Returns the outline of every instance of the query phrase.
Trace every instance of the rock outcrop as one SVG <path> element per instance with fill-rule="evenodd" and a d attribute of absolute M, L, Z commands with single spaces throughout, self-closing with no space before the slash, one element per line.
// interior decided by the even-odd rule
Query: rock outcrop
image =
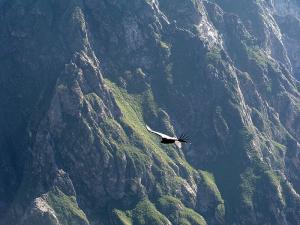
<path fill-rule="evenodd" d="M 300 157 L 300 95 L 299 70 L 300 44 L 298 36 L 300 4 L 296 1 L 216 0 L 212 1 L 192 0 L 131 0 L 127 1 L 67 0 L 37 1 L 1 0 L 0 5 L 0 59 L 0 184 L 0 224 L 45 224 L 54 225 L 77 224 L 203 224 L 213 225 L 230 224 L 264 224 L 293 225 L 300 224 Z M 184 131 L 190 135 L 191 142 L 180 149 L 162 144 L 145 129 L 145 123 L 162 131 L 177 134 Z"/>

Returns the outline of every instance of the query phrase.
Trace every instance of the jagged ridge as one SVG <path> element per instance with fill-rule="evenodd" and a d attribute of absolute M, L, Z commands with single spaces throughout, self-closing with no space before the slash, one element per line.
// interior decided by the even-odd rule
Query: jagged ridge
<path fill-rule="evenodd" d="M 36 1 L 1 1 L 1 44 L 3 51 L 1 65 L 7 75 L 1 76 L 1 108 L 6 109 L 0 112 L 1 138 L 1 166 L 0 179 L 6 184 L 0 191 L 0 211 L 5 224 L 115 224 L 300 224 L 299 176 L 297 170 L 299 166 L 299 88 L 297 59 L 297 37 L 285 27 L 298 27 L 299 9 L 298 3 L 293 2 L 293 10 L 286 8 L 286 1 L 241 1 L 237 4 L 230 0 L 222 1 L 185 0 L 181 1 L 91 1 L 67 0 L 43 3 Z M 184 152 L 171 147 L 162 146 L 143 128 L 145 123 L 166 131 L 188 131 L 193 143 L 185 147 Z"/>

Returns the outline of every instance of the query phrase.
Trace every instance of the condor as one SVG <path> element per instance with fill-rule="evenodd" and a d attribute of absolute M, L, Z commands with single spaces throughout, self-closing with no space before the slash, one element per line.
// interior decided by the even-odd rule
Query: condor
<path fill-rule="evenodd" d="M 181 148 L 182 146 L 181 142 L 182 143 L 187 143 L 188 139 L 183 133 L 178 139 L 175 135 L 175 137 L 171 137 L 167 135 L 153 130 L 148 126 L 146 124 L 146 127 L 148 131 L 157 135 L 161 138 L 161 143 L 166 144 L 171 144 L 175 143 L 178 148 Z"/>

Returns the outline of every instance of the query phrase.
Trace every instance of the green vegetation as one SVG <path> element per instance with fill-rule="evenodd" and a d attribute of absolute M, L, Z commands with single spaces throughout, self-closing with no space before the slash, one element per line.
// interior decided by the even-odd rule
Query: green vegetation
<path fill-rule="evenodd" d="M 268 57 L 260 48 L 256 47 L 246 47 L 247 52 L 250 59 L 254 60 L 257 64 L 258 65 L 263 68 L 266 68 L 270 60 L 269 61 Z"/>
<path fill-rule="evenodd" d="M 150 224 L 157 225 L 165 225 L 170 224 L 170 221 L 162 214 L 157 210 L 155 206 L 148 198 L 145 198 L 138 202 L 138 203 L 135 207 L 135 208 L 131 210 L 123 211 L 116 209 L 113 210 L 113 212 L 116 216 L 116 217 L 119 221 L 120 222 L 125 225 L 132 225 L 130 224 L 139 225 L 146 225 Z"/>
<path fill-rule="evenodd" d="M 253 209 L 253 198 L 256 186 L 257 181 L 259 178 L 259 177 L 255 175 L 253 169 L 251 168 L 247 168 L 243 174 L 241 176 L 241 182 L 240 186 L 242 201 L 245 205 Z"/>
<path fill-rule="evenodd" d="M 205 225 L 207 224 L 203 217 L 197 213 L 193 210 L 189 208 L 184 208 L 180 214 L 179 215 L 180 219 L 179 222 L 181 219 L 182 218 L 186 220 L 190 221 L 190 224 Z"/>
<path fill-rule="evenodd" d="M 254 216 L 257 224 L 276 224 L 269 220 L 286 221 L 291 224 L 299 218 L 299 199 L 293 191 L 299 189 L 298 165 L 296 159 L 299 124 L 299 86 L 293 73 L 297 71 L 293 56 L 294 51 L 284 52 L 285 47 L 293 47 L 294 42 L 287 46 L 276 39 L 278 31 L 282 31 L 288 40 L 293 37 L 282 29 L 290 21 L 272 17 L 261 0 L 218 0 L 206 1 L 190 0 L 160 1 L 159 5 L 152 1 L 146 0 L 149 5 L 136 1 L 120 1 L 115 4 L 105 0 L 95 6 L 95 0 L 83 5 L 80 1 L 71 1 L 69 5 L 56 2 L 17 1 L 0 1 L 6 10 L 2 18 L 4 34 L 9 26 L 9 35 L 2 35 L 3 53 L 12 53 L 2 59 L 2 73 L 8 75 L 1 77 L 2 100 L 0 113 L 1 123 L 1 177 L 4 185 L 0 191 L 1 207 L 12 211 L 11 215 L 22 218 L 24 212 L 31 212 L 30 203 L 44 190 L 51 190 L 42 196 L 55 211 L 61 224 L 76 224 L 88 222 L 84 212 L 79 208 L 76 198 L 63 193 L 70 181 L 54 180 L 54 174 L 49 172 L 49 168 L 56 165 L 70 175 L 77 193 L 92 221 L 108 224 L 111 217 L 110 207 L 115 207 L 114 216 L 123 224 L 186 224 L 207 224 L 201 215 L 214 225 L 216 218 L 225 220 L 223 224 L 247 224 Z M 145 130 L 145 123 L 149 123 L 153 129 L 174 132 L 173 124 L 180 129 L 185 129 L 193 140 L 191 145 L 185 145 L 185 152 L 170 145 L 161 145 L 157 137 Z M 217 39 L 207 44 L 203 37 L 217 34 Z M 273 172 L 271 168 L 280 170 L 287 176 L 288 182 L 283 181 L 282 174 Z M 119 84 L 100 78 L 99 69 L 109 78 Z M 102 81 L 108 86 L 114 97 L 108 95 Z M 185 154 L 193 164 L 193 169 L 185 159 Z M 61 189 L 51 187 L 58 182 Z M 271 64 L 278 60 L 276 70 Z M 266 51 L 269 47 L 272 51 L 271 57 Z M 251 108 L 258 109 L 250 115 Z"/>
<path fill-rule="evenodd" d="M 84 213 L 78 206 L 76 199 L 74 196 L 68 196 L 66 195 L 57 188 L 56 187 L 48 193 L 47 194 L 47 198 L 46 200 L 48 203 L 54 210 L 59 220 L 62 225 L 73 225 L 84 224 L 88 224 L 88 221 L 85 214 Z"/>
<path fill-rule="evenodd" d="M 113 212 L 123 225 L 132 225 L 132 213 L 129 211 L 124 212 L 120 210 L 116 209 L 114 209 Z"/>
<path fill-rule="evenodd" d="M 160 207 L 164 208 L 169 206 L 170 205 L 175 206 L 182 209 L 183 205 L 180 200 L 176 198 L 171 196 L 166 195 L 159 198 L 158 203 Z"/>
<path fill-rule="evenodd" d="M 163 150 L 156 136 L 152 135 L 146 130 L 143 116 L 146 115 L 142 112 L 147 110 L 148 116 L 153 116 L 157 115 L 157 107 L 155 104 L 151 91 L 149 90 L 139 94 L 128 94 L 127 91 L 118 87 L 114 84 L 107 80 L 106 82 L 113 94 L 122 113 L 121 121 L 118 123 L 123 123 L 130 128 L 130 133 L 126 133 L 118 132 L 127 140 L 122 143 L 118 143 L 114 141 L 111 142 L 115 143 L 117 151 L 123 151 L 134 164 L 135 170 L 141 175 L 147 171 L 151 167 L 153 172 L 160 173 L 164 175 L 156 178 L 156 188 L 158 192 L 165 193 L 171 192 L 170 186 L 176 186 L 180 187 L 183 179 L 177 175 L 174 176 L 174 169 L 179 167 L 175 165 L 180 163 L 190 173 L 189 177 L 192 177 L 193 171 L 189 165 L 180 157 L 175 149 L 171 146 L 164 146 Z M 143 223 L 144 216 L 138 217 L 138 214 L 143 212 L 142 207 L 149 207 L 154 213 L 155 209 L 151 208 L 149 202 L 144 200 L 142 205 L 138 205 L 136 210 L 134 211 L 135 221 L 139 221 L 142 225 Z M 127 135 L 133 136 L 128 140 Z M 120 213 L 119 217 L 125 218 Z M 155 158 L 155 163 L 153 163 L 153 158 Z"/>
<path fill-rule="evenodd" d="M 148 225 L 146 224 L 160 225 L 158 224 L 165 225 L 170 224 L 169 220 L 155 208 L 155 207 L 149 200 L 145 198 L 145 199 L 139 202 L 136 207 L 132 212 L 132 219 L 134 224 L 143 224 Z"/>
<path fill-rule="evenodd" d="M 148 163 L 152 161 L 149 157 L 155 154 L 155 156 L 160 162 L 158 169 L 164 171 L 166 178 L 165 182 L 171 185 L 177 184 L 180 185 L 181 181 L 181 177 L 174 176 L 174 172 L 171 165 L 177 164 L 186 169 L 190 175 L 188 176 L 192 177 L 195 172 L 191 166 L 183 159 L 180 156 L 173 146 L 164 146 L 163 150 L 156 136 L 149 133 L 145 128 L 144 118 L 142 117 L 146 107 L 148 113 L 150 112 L 154 117 L 158 112 L 155 110 L 158 108 L 155 104 L 152 93 L 148 90 L 140 94 L 130 95 L 125 90 L 118 87 L 110 81 L 106 80 L 106 84 L 110 87 L 118 105 L 121 110 L 123 115 L 121 119 L 126 124 L 132 128 L 133 134 L 133 140 L 130 146 L 123 148 L 119 148 L 125 150 L 128 155 L 135 156 L 139 155 L 142 158 L 148 157 Z M 134 142 L 138 142 L 143 146 L 146 151 L 142 152 L 140 149 L 133 147 L 136 143 Z M 140 161 L 138 160 L 132 159 L 135 161 Z M 145 156 L 141 156 L 142 153 Z"/>
<path fill-rule="evenodd" d="M 274 171 L 270 170 L 269 170 L 265 172 L 266 176 L 272 185 L 277 188 L 278 187 L 280 186 L 280 177 L 277 175 L 276 175 Z"/>
<path fill-rule="evenodd" d="M 217 198 L 220 203 L 224 203 L 224 202 L 220 193 L 217 187 L 214 176 L 210 173 L 206 171 L 202 171 L 200 170 L 199 172 L 203 180 L 205 185 L 207 185 L 207 186 Z"/>
<path fill-rule="evenodd" d="M 286 150 L 286 146 L 283 145 L 275 141 L 271 140 L 271 142 L 275 148 L 276 149 L 281 151 L 285 151 Z"/>
<path fill-rule="evenodd" d="M 286 205 L 285 200 L 282 194 L 281 178 L 274 171 L 270 170 L 264 162 L 259 159 L 254 159 L 251 166 L 246 169 L 241 176 L 241 181 L 240 188 L 242 205 L 246 207 L 245 209 L 246 211 L 253 210 L 259 210 L 266 215 L 270 214 L 268 207 L 266 207 L 265 202 L 270 201 L 269 197 L 272 195 L 272 204 L 276 204 L 276 207 L 282 208 Z"/>
<path fill-rule="evenodd" d="M 215 63 L 221 60 L 222 58 L 221 53 L 221 49 L 219 48 L 215 48 L 211 49 L 211 50 L 207 52 L 206 57 L 206 58 L 209 62 L 213 62 Z"/>
<path fill-rule="evenodd" d="M 155 178 L 157 192 L 162 195 L 169 194 L 174 195 L 170 191 L 176 187 L 180 188 L 186 181 L 192 179 L 197 172 L 180 156 L 173 146 L 165 146 L 162 148 L 156 136 L 152 135 L 145 129 L 144 116 L 148 114 L 144 112 L 147 107 L 149 112 L 155 117 L 159 113 L 152 94 L 150 90 L 137 94 L 128 94 L 126 90 L 118 87 L 107 79 L 106 82 L 113 94 L 122 113 L 122 117 L 120 122 L 124 123 L 131 128 L 133 138 L 129 141 L 130 145 L 125 143 L 116 147 L 120 150 L 125 152 L 127 156 L 133 160 L 136 166 L 139 165 L 137 170 L 141 173 L 145 172 L 151 165 L 152 171 L 159 171 L 163 176 Z M 163 216 L 147 198 L 138 202 L 137 206 L 132 210 L 124 212 L 119 210 L 115 212 L 120 221 L 124 224 L 156 224 L 167 224 L 165 216 L 170 217 L 165 212 Z M 176 198 L 170 196 L 166 196 L 158 200 L 159 210 L 163 212 L 164 205 L 170 207 L 177 207 L 179 204 L 181 209 L 178 212 L 174 211 L 175 214 L 178 213 L 180 214 L 176 221 L 180 224 L 206 224 L 202 216 L 191 209 L 187 208 Z M 202 170 L 203 179 L 220 201 L 223 202 L 212 176 Z M 184 178 L 178 175 L 178 170 L 184 171 Z M 143 145 L 143 151 L 135 144 Z M 155 158 L 155 163 L 153 163 L 153 158 Z M 169 119 L 166 116 L 165 120 Z M 167 123 L 168 121 L 163 121 Z"/>
<path fill-rule="evenodd" d="M 157 205 L 158 209 L 160 209 L 168 218 L 173 224 L 189 224 L 206 225 L 206 222 L 202 216 L 193 210 L 184 206 L 182 202 L 176 198 L 175 198 L 171 196 L 163 196 L 158 200 Z"/>
<path fill-rule="evenodd" d="M 252 150 L 251 143 L 252 139 L 253 141 L 254 136 L 250 130 L 245 127 L 243 127 L 239 132 L 239 138 L 238 142 L 240 147 L 248 152 L 249 152 Z"/>

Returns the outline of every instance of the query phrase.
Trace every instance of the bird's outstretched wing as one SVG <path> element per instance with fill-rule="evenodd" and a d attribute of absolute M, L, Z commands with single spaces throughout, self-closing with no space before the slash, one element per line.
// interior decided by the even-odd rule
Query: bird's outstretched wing
<path fill-rule="evenodd" d="M 172 140 L 177 140 L 177 138 L 175 137 L 171 137 L 167 135 L 153 130 L 147 125 L 146 126 L 146 127 L 148 131 L 157 135 L 161 137 L 162 138 L 164 138 Z"/>

